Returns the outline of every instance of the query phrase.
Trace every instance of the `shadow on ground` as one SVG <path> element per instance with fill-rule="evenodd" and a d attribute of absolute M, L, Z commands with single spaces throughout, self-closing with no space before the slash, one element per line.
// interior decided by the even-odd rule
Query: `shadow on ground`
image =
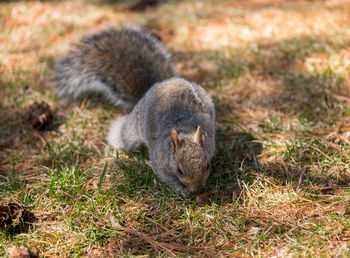
<path fill-rule="evenodd" d="M 284 185 L 290 183 L 303 187 L 303 180 L 309 181 L 305 185 L 311 184 L 322 186 L 326 185 L 329 180 L 342 184 L 349 182 L 350 177 L 339 170 L 330 175 L 324 171 L 311 171 L 313 164 L 325 159 L 323 153 L 331 150 L 322 143 L 323 136 L 334 131 L 334 125 L 340 122 L 346 111 L 345 103 L 339 100 L 338 96 L 345 97 L 349 94 L 349 89 L 341 74 L 336 74 L 330 68 L 320 72 L 308 72 L 302 64 L 309 57 L 315 55 L 329 54 L 329 49 L 339 52 L 350 47 L 350 41 L 336 42 L 326 36 L 317 37 L 303 36 L 282 40 L 256 42 L 256 50 L 252 50 L 249 45 L 238 49 L 229 47 L 220 51 L 215 50 L 180 52 L 174 54 L 174 58 L 181 68 L 184 77 L 200 84 L 210 91 L 215 101 L 218 127 L 217 148 L 217 154 L 213 161 L 214 166 L 218 166 L 208 187 L 213 187 L 220 191 L 229 192 L 237 187 L 237 179 L 248 177 L 248 170 L 254 170 L 269 176 L 273 176 Z M 256 157 L 261 152 L 262 146 L 258 144 L 261 140 L 254 139 L 254 133 L 265 133 L 294 135 L 295 139 L 287 147 L 286 153 L 275 162 L 259 163 Z M 286 131 L 283 127 L 283 119 L 289 120 L 296 119 L 302 126 L 294 131 Z M 245 144 L 253 149 L 247 151 L 234 148 L 236 141 L 240 147 Z M 275 121 L 265 121 L 275 115 L 279 118 Z M 241 173 L 239 172 L 246 162 L 251 162 Z M 334 168 L 329 165 L 325 170 L 330 170 Z M 218 171 L 222 175 L 215 175 Z"/>

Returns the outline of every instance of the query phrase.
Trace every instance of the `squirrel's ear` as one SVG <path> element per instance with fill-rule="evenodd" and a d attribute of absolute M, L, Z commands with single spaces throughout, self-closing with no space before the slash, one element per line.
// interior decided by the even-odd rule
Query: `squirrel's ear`
<path fill-rule="evenodd" d="M 172 129 L 171 134 L 172 146 L 172 150 L 175 152 L 178 147 L 179 149 L 180 144 L 179 140 L 178 135 L 175 129 Z"/>
<path fill-rule="evenodd" d="M 196 133 L 194 139 L 195 142 L 200 145 L 203 146 L 202 133 L 201 127 L 198 125 Z"/>

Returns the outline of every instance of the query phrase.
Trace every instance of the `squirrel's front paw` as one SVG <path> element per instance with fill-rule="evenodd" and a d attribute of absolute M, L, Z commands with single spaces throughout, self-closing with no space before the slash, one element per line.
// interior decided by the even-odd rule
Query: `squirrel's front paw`
<path fill-rule="evenodd" d="M 173 176 L 169 176 L 169 174 L 165 173 L 158 173 L 156 174 L 162 175 L 161 180 L 168 185 L 168 187 L 174 191 L 175 192 L 185 197 L 189 196 L 191 193 L 189 189 L 180 182 L 177 178 Z"/>

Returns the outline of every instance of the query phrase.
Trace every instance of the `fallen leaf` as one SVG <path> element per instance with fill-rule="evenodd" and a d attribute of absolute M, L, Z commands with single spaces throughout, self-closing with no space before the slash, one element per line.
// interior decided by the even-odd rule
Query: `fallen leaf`
<path fill-rule="evenodd" d="M 28 247 L 24 247 L 23 246 L 19 247 L 11 247 L 7 250 L 9 255 L 9 258 L 35 258 L 39 257 L 39 250 L 36 248 L 35 248 L 32 250 L 31 251 Z"/>
<path fill-rule="evenodd" d="M 197 195 L 196 199 L 197 203 L 206 202 L 208 201 L 210 197 L 215 193 L 212 192 L 207 192 L 199 195 Z"/>

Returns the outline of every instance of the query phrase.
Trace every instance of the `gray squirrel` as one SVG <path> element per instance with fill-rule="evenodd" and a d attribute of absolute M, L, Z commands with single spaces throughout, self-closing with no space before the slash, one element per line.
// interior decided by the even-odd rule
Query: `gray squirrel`
<path fill-rule="evenodd" d="M 156 176 L 173 190 L 185 196 L 203 191 L 209 174 L 209 165 L 215 151 L 215 112 L 211 97 L 198 85 L 177 77 L 168 52 L 158 40 L 149 32 L 138 27 L 124 27 L 118 29 L 112 28 L 86 37 L 70 51 L 56 61 L 53 72 L 53 81 L 60 96 L 65 96 L 75 99 L 86 93 L 102 93 L 112 104 L 128 109 L 133 107 L 131 113 L 116 118 L 111 124 L 106 141 L 117 150 L 132 150 L 143 145 L 147 147 L 151 167 Z"/>

